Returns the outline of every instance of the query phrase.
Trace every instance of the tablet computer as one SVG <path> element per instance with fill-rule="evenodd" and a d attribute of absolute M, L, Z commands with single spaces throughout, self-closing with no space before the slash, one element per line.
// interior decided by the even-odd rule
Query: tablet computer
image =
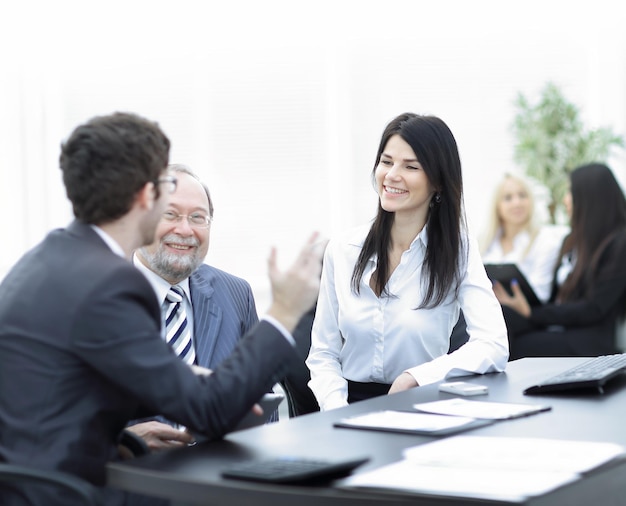
<path fill-rule="evenodd" d="M 538 306 L 542 304 L 525 277 L 515 264 L 510 263 L 508 264 L 485 264 L 485 268 L 488 276 L 491 280 L 500 282 L 509 293 L 512 294 L 510 286 L 513 279 L 517 280 L 518 283 L 530 306 Z"/>
<path fill-rule="evenodd" d="M 277 393 L 266 393 L 257 403 L 263 408 L 263 415 L 257 415 L 253 413 L 251 409 L 230 432 L 237 431 L 258 426 L 265 424 L 284 399 L 284 395 Z M 196 443 L 207 441 L 207 437 L 194 431 L 191 431 Z"/>
<path fill-rule="evenodd" d="M 273 413 L 284 399 L 284 395 L 277 393 L 267 393 L 257 402 L 263 410 L 263 415 L 257 415 L 250 410 L 232 431 L 237 431 L 261 425 L 267 422 Z"/>

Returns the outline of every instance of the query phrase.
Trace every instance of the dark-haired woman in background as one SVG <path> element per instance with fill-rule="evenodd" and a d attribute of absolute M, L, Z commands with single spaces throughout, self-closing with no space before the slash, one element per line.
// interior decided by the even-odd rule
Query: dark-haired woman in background
<path fill-rule="evenodd" d="M 463 215 L 461 164 L 455 139 L 446 124 L 439 118 L 406 113 L 388 123 L 381 139 L 372 175 L 379 198 L 378 213 L 373 222 L 329 243 L 325 254 L 320 293 L 312 333 L 312 343 L 307 362 L 312 378 L 309 384 L 322 410 L 337 408 L 352 402 L 435 382 L 450 376 L 503 371 L 508 358 L 508 344 L 502 312 L 485 272 L 476 242 L 468 237 Z M 463 308 L 470 340 L 455 352 L 448 354 L 451 332 Z"/>
<path fill-rule="evenodd" d="M 616 332 L 618 321 L 626 312 L 626 200 L 623 192 L 610 169 L 604 165 L 595 163 L 578 167 L 570 174 L 570 191 L 563 200 L 571 220 L 571 233 L 564 239 L 554 280 L 552 294 L 548 304 L 531 308 L 518 287 L 513 286 L 513 296 L 508 295 L 501 285 L 494 286 L 494 290 L 504 309 L 510 337 L 511 359 L 532 356 L 594 356 L 617 353 Z"/>

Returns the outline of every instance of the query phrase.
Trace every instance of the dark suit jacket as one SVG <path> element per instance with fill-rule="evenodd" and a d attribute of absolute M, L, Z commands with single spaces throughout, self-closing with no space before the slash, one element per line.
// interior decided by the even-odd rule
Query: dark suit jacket
<path fill-rule="evenodd" d="M 0 460 L 70 472 L 98 485 L 105 483 L 105 462 L 116 457 L 117 437 L 130 419 L 161 414 L 211 438 L 218 438 L 228 432 L 250 409 L 252 405 L 282 377 L 286 364 L 296 356 L 293 348 L 277 329 L 267 322 L 260 322 L 214 374 L 208 377 L 198 377 L 175 355 L 160 337 L 160 310 L 153 289 L 143 275 L 127 261 L 114 254 L 89 226 L 75 220 L 68 228 L 51 232 L 43 242 L 25 255 L 0 284 Z M 36 503 L 56 504 L 53 496 Z"/>
<path fill-rule="evenodd" d="M 531 316 L 527 319 L 507 307 L 502 308 L 509 331 L 510 343 L 510 360 L 531 356 L 593 356 L 618 353 L 616 338 L 617 322 L 626 309 L 626 240 L 626 232 L 615 237 L 604 251 L 600 259 L 593 293 L 586 298 L 557 304 L 555 300 L 557 294 L 556 279 L 550 301 L 546 304 L 532 308 Z M 609 269 L 609 265 L 617 265 L 617 268 Z"/>

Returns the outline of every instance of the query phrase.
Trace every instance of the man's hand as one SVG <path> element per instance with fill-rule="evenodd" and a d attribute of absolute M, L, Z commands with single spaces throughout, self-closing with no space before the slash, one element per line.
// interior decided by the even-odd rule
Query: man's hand
<path fill-rule="evenodd" d="M 157 421 L 150 421 L 136 424 L 125 428 L 143 439 L 146 443 L 151 451 L 157 451 L 167 449 L 175 448 L 193 443 L 194 439 L 192 435 L 185 431 L 178 430 L 171 426 Z"/>
<path fill-rule="evenodd" d="M 289 332 L 293 331 L 301 317 L 314 305 L 318 296 L 323 253 L 327 241 L 318 242 L 318 234 L 314 233 L 309 239 L 301 251 L 296 260 L 288 270 L 282 272 L 277 268 L 276 257 L 276 251 L 273 247 L 268 262 L 270 280 L 272 292 L 272 303 L 267 314 L 280 322 Z"/>
<path fill-rule="evenodd" d="M 511 288 L 514 295 L 510 296 L 500 282 L 494 281 L 493 290 L 497 298 L 502 305 L 508 306 L 523 316 L 527 318 L 531 315 L 531 309 L 529 304 L 517 282 L 514 279 L 511 283 Z"/>
<path fill-rule="evenodd" d="M 412 375 L 406 372 L 404 372 L 395 379 L 388 392 L 388 394 L 391 394 L 410 389 L 419 386 L 417 382 Z"/>

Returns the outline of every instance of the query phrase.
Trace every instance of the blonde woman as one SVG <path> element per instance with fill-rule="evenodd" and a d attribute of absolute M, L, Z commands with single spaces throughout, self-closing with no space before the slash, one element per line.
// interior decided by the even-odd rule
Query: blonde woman
<path fill-rule="evenodd" d="M 552 280 L 560 246 L 566 230 L 559 227 L 545 226 L 541 227 L 536 218 L 533 193 L 530 185 L 524 178 L 507 173 L 495 190 L 487 231 L 481 242 L 481 251 L 484 264 L 514 263 L 526 278 L 541 302 L 547 301 L 551 295 Z"/>

